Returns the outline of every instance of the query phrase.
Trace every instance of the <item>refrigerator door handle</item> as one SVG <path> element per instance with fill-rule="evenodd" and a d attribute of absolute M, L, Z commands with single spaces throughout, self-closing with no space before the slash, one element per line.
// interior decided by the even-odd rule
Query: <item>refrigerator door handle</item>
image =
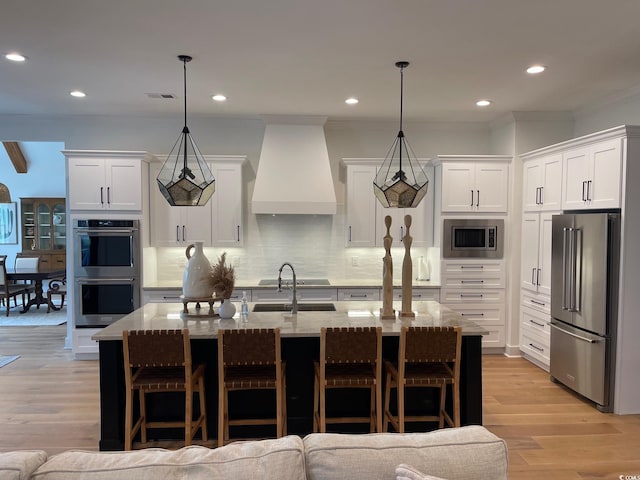
<path fill-rule="evenodd" d="M 599 343 L 602 341 L 598 339 L 593 339 L 584 337 L 568 331 L 564 329 L 559 327 L 552 323 L 549 323 L 550 326 L 555 329 L 560 331 L 565 334 L 575 338 L 592 344 Z"/>
<path fill-rule="evenodd" d="M 562 302 L 561 306 L 562 310 L 570 310 L 570 306 L 568 303 L 568 298 L 569 296 L 568 291 L 570 286 L 569 283 L 569 267 L 568 263 L 570 251 L 570 228 L 564 227 L 562 230 L 563 234 L 562 251 Z"/>

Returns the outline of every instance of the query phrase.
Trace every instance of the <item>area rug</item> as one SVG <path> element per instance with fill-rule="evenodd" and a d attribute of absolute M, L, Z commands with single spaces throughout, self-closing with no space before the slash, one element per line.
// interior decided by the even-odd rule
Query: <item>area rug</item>
<path fill-rule="evenodd" d="M 8 356 L 0 355 L 0 368 L 20 358 L 20 355 Z"/>
<path fill-rule="evenodd" d="M 46 307 L 41 306 L 39 310 L 32 307 L 29 311 L 23 314 L 19 312 L 19 308 L 15 309 L 11 309 L 9 317 L 5 316 L 5 312 L 4 307 L 0 308 L 0 327 L 5 326 L 50 326 L 61 325 L 67 322 L 67 311 L 66 307 L 59 311 L 52 311 L 46 314 Z"/>

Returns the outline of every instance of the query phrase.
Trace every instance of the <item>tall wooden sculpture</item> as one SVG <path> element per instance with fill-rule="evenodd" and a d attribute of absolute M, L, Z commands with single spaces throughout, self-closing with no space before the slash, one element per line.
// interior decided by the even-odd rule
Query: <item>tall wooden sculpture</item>
<path fill-rule="evenodd" d="M 387 215 L 385 218 L 386 234 L 383 238 L 383 242 L 385 250 L 385 255 L 383 258 L 383 305 L 381 311 L 381 319 L 395 319 L 395 312 L 393 308 L 393 263 L 391 253 L 391 247 L 393 239 L 390 234 L 390 228 L 392 221 L 392 217 Z"/>
<path fill-rule="evenodd" d="M 410 228 L 412 221 L 411 215 L 405 215 L 404 222 L 406 229 L 406 233 L 403 240 L 405 251 L 402 268 L 402 305 L 400 315 L 402 317 L 416 317 L 412 309 L 412 261 L 410 251 L 412 240 L 410 233 Z"/>

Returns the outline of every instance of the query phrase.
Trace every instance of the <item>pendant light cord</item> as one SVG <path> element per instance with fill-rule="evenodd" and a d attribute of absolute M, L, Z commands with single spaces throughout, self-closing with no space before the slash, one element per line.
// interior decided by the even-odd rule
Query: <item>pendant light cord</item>
<path fill-rule="evenodd" d="M 187 59 L 183 57 L 183 73 L 184 95 L 184 125 L 186 128 L 187 124 L 187 97 L 186 76 L 186 65 Z"/>
<path fill-rule="evenodd" d="M 403 86 L 404 66 L 400 67 L 401 78 L 400 99 L 400 130 L 402 133 L 403 127 Z M 186 125 L 186 120 L 185 123 Z"/>

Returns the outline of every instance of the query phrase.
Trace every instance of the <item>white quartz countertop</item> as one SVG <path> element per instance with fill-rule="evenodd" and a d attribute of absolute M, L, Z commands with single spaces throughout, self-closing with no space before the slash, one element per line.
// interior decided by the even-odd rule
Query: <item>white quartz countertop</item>
<path fill-rule="evenodd" d="M 298 285 L 298 288 L 336 289 L 337 288 L 382 288 L 382 278 L 374 280 L 358 279 L 329 279 L 330 285 Z M 163 290 L 182 290 L 182 280 L 165 280 L 146 283 L 143 287 L 144 291 Z M 236 280 L 234 290 L 251 289 L 275 289 L 275 285 L 259 285 L 260 279 L 251 279 L 247 280 Z M 413 287 L 440 288 L 440 283 L 422 280 L 414 280 L 412 283 Z M 394 288 L 401 288 L 401 283 L 399 279 L 394 285 Z M 285 278 L 283 282 L 290 282 L 290 278 Z"/>
<path fill-rule="evenodd" d="M 93 340 L 100 341 L 121 340 L 123 330 L 176 329 L 189 328 L 191 339 L 208 339 L 217 338 L 217 331 L 221 328 L 229 329 L 238 328 L 280 328 L 281 337 L 318 337 L 322 326 L 333 327 L 382 326 L 383 335 L 397 336 L 402 326 L 462 326 L 463 335 L 477 336 L 489 334 L 484 329 L 450 309 L 434 301 L 414 301 L 411 306 L 416 314 L 415 318 L 397 318 L 393 320 L 380 320 L 379 312 L 382 302 L 363 301 L 334 302 L 337 311 L 305 311 L 292 315 L 288 312 L 252 312 L 254 303 L 249 303 L 250 314 L 245 322 L 237 313 L 233 319 L 220 319 L 207 316 L 210 307 L 205 303 L 197 315 L 194 304 L 189 305 L 189 314 L 182 314 L 183 305 L 178 303 L 149 303 L 110 325 L 92 336 Z M 398 301 L 394 306 L 398 311 L 401 306 Z"/>

